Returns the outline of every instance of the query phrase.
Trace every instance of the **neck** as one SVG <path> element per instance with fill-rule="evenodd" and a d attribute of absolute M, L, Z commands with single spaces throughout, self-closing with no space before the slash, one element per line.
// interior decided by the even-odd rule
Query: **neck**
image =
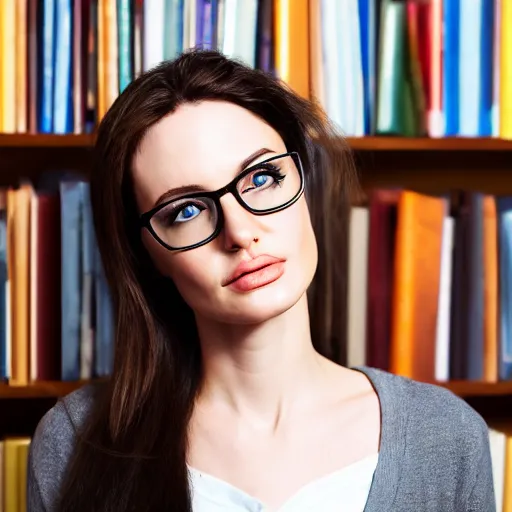
<path fill-rule="evenodd" d="M 261 324 L 255 325 L 232 325 L 220 324 L 210 319 L 198 318 L 197 322 L 202 351 L 203 365 L 203 381 L 198 403 L 205 403 L 209 406 L 228 407 L 231 411 L 255 423 L 274 424 L 296 404 L 299 397 L 302 401 L 312 394 L 314 382 L 322 378 L 325 360 L 315 350 L 312 344 L 306 296 L 304 295 L 297 304 L 284 313 Z"/>

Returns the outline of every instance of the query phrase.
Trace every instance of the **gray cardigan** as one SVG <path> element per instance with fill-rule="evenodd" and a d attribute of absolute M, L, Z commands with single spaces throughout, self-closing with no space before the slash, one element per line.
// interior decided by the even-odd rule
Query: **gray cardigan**
<path fill-rule="evenodd" d="M 487 425 L 480 415 L 454 394 L 443 388 L 414 381 L 372 368 L 358 367 L 371 381 L 380 399 L 382 422 L 380 453 L 379 459 L 364 512 L 496 512 Z M 67 408 L 60 401 L 43 417 L 37 428 L 30 447 L 28 477 L 28 512 L 53 512 L 58 510 L 59 489 L 75 442 L 74 429 L 82 423 L 92 398 L 89 385 L 64 397 Z"/>

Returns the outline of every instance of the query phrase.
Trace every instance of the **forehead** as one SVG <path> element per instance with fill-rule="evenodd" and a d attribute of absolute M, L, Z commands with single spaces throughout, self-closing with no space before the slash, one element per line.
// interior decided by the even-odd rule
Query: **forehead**
<path fill-rule="evenodd" d="M 195 104 L 185 104 L 150 128 L 143 140 L 133 162 L 133 176 L 138 198 L 144 203 L 155 201 L 160 194 L 171 188 L 194 184 L 213 189 L 223 186 L 233 178 L 241 162 L 255 151 L 264 147 L 277 152 L 284 152 L 286 148 L 279 134 L 260 118 L 243 108 L 227 102 L 206 101 Z"/>

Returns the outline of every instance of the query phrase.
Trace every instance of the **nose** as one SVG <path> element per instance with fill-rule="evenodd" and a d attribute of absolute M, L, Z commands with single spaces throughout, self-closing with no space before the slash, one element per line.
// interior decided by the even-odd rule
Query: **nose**
<path fill-rule="evenodd" d="M 224 225 L 221 234 L 222 242 L 226 251 L 236 251 L 243 249 L 248 250 L 253 243 L 257 243 L 260 238 L 260 230 L 256 216 L 245 210 L 231 194 L 226 194 L 221 200 L 222 211 L 224 216 Z"/>

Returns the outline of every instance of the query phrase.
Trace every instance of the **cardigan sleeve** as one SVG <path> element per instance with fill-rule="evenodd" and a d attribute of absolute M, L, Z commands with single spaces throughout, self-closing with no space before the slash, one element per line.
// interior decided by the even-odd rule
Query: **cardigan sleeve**
<path fill-rule="evenodd" d="M 475 460 L 478 470 L 476 474 L 476 478 L 472 487 L 465 510 L 468 512 L 496 512 L 496 503 L 492 470 L 492 466 L 488 428 L 486 424 L 482 426 L 480 449 L 480 455 L 479 459 Z"/>
<path fill-rule="evenodd" d="M 27 494 L 27 510 L 30 512 L 47 512 L 41 497 L 41 494 L 38 481 L 34 473 L 32 457 L 30 455 L 29 457 L 27 473 L 27 486 L 26 490 Z"/>
<path fill-rule="evenodd" d="M 37 427 L 30 445 L 27 474 L 27 504 L 29 512 L 56 512 L 58 508 L 59 495 L 69 459 L 73 449 L 75 436 L 73 426 L 62 402 L 60 401 L 43 416 Z"/>

